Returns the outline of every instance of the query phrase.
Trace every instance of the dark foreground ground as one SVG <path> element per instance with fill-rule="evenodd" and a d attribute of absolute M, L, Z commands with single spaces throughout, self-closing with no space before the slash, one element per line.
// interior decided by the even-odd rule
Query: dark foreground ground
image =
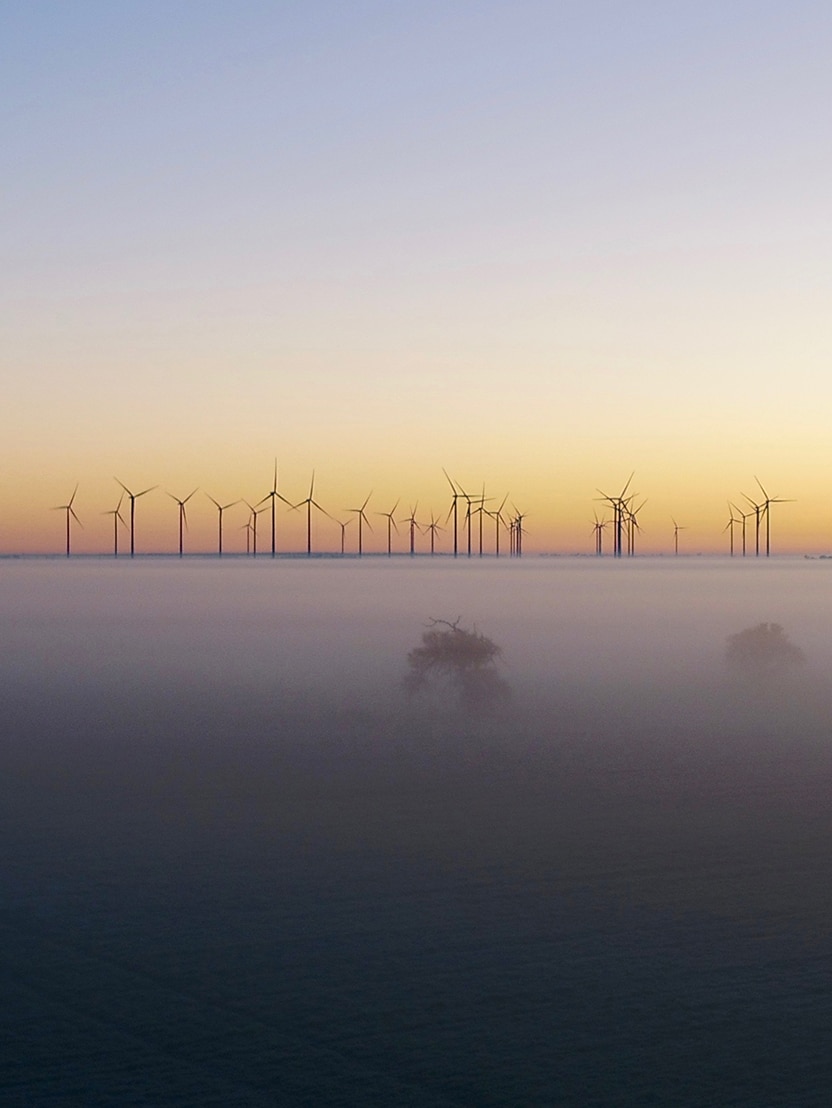
<path fill-rule="evenodd" d="M 4 1106 L 189 1105 L 396 1105 L 828 1105 L 832 1086 L 832 736 L 822 714 L 804 721 L 752 707 L 727 723 L 718 714 L 582 699 L 479 721 L 399 706 L 316 706 L 238 690 L 192 693 L 102 688 L 49 693 L 35 687 L 3 692 L 2 813 L 0 1101 Z"/>

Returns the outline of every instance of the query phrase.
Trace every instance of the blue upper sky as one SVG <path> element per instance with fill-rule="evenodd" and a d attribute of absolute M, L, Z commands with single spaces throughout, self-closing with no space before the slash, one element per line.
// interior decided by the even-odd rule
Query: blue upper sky
<path fill-rule="evenodd" d="M 816 477 L 830 412 L 828 313 L 832 155 L 827 144 L 832 7 L 806 2 L 293 3 L 34 3 L 0 8 L 3 360 L 11 381 L 0 468 L 48 502 L 65 469 L 89 484 L 115 467 L 186 477 L 227 476 L 230 493 L 277 452 L 304 475 L 314 463 L 364 487 L 380 457 L 392 492 L 441 480 L 440 464 L 527 488 L 539 512 L 583 516 L 591 490 L 636 468 L 671 506 L 673 475 L 684 505 L 704 517 L 755 471 L 797 486 L 802 499 L 822 495 Z M 565 476 L 568 503 L 551 503 L 533 475 L 542 461 Z"/>

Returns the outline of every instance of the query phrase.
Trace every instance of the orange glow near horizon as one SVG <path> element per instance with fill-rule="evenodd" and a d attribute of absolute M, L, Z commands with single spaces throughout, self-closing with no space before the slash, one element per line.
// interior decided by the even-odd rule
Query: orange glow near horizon
<path fill-rule="evenodd" d="M 186 553 L 211 553 L 217 550 L 218 513 L 210 497 L 232 506 L 224 513 L 223 544 L 226 553 L 245 553 L 250 512 L 244 501 L 256 506 L 272 488 L 272 473 L 268 462 L 257 469 L 239 464 L 222 475 L 218 466 L 206 467 L 207 481 L 199 482 L 199 466 L 170 465 L 169 480 L 159 481 L 159 473 L 144 465 L 140 474 L 122 466 L 118 476 L 135 492 L 159 484 L 136 502 L 137 553 L 175 553 L 178 547 L 178 507 L 175 500 L 197 490 L 187 503 Z M 460 467 L 447 469 L 455 481 L 476 502 L 484 488 L 490 510 L 505 500 L 504 515 L 524 513 L 524 554 L 593 554 L 594 548 L 593 517 L 611 518 L 611 509 L 601 500 L 600 489 L 612 496 L 619 494 L 631 471 L 610 464 L 592 481 L 579 476 L 574 460 L 570 465 L 553 465 L 541 473 L 524 473 L 520 465 L 489 467 L 484 476 Z M 315 499 L 334 519 L 312 510 L 313 551 L 339 552 L 342 532 L 337 520 L 347 521 L 346 552 L 358 549 L 354 509 L 370 494 L 363 546 L 367 554 L 386 552 L 386 521 L 384 515 L 397 502 L 393 550 L 402 554 L 409 549 L 407 518 L 413 508 L 421 524 L 434 518 L 442 529 L 435 538 L 438 552 L 451 551 L 450 490 L 440 465 L 421 478 L 401 467 L 395 474 L 364 456 L 354 475 L 330 458 L 315 470 Z M 639 514 L 638 554 L 673 554 L 673 519 L 679 524 L 680 554 L 727 554 L 728 500 L 749 513 L 752 509 L 742 494 L 763 501 L 752 473 L 721 481 L 714 465 L 682 480 L 662 469 L 636 470 L 627 494 L 635 494 L 634 506 L 644 505 Z M 3 521 L 0 554 L 61 554 L 64 548 L 65 514 L 55 509 L 70 497 L 76 478 L 60 482 L 40 473 L 37 480 L 21 475 L 3 488 Z M 823 510 L 824 483 L 783 467 L 774 484 L 767 471 L 763 478 L 770 496 L 789 498 L 791 502 L 771 505 L 772 553 L 825 554 L 832 546 L 832 510 Z M 81 475 L 74 506 L 82 525 L 72 524 L 72 551 L 78 554 L 108 554 L 113 548 L 113 514 L 123 494 L 114 477 Z M 293 511 L 278 501 L 276 520 L 279 552 L 300 554 L 306 550 L 306 508 Z M 308 496 L 312 470 L 288 464 L 280 468 L 279 491 L 295 504 Z M 270 551 L 271 515 L 267 500 L 258 516 L 258 552 Z M 494 520 L 484 520 L 484 552 L 494 549 Z M 464 498 L 460 498 L 460 548 L 467 551 Z M 424 532 L 417 538 L 417 552 L 429 551 L 429 536 Z M 128 551 L 129 532 L 119 529 L 120 552 Z M 473 522 L 473 552 L 479 552 L 479 525 Z M 604 533 L 604 552 L 612 551 L 610 528 Z M 754 519 L 747 521 L 747 541 L 751 551 Z M 508 554 L 508 533 L 501 532 L 501 552 Z M 123 496 L 121 514 L 128 521 L 129 501 Z M 717 489 L 713 495 L 704 495 L 702 489 Z"/>
<path fill-rule="evenodd" d="M 137 505 L 137 550 L 169 552 L 177 547 L 177 496 L 200 488 L 189 509 L 188 551 L 216 549 L 216 513 L 210 501 L 259 500 L 269 489 L 275 452 L 286 496 L 301 501 L 315 469 L 319 502 L 340 520 L 372 490 L 366 550 L 385 550 L 383 511 L 395 503 L 446 519 L 449 499 L 442 466 L 472 495 L 504 496 L 526 515 L 525 553 L 592 553 L 597 488 L 615 494 L 632 471 L 641 511 L 638 552 L 670 555 L 676 518 L 683 552 L 725 553 L 727 501 L 757 496 L 756 474 L 774 496 L 795 499 L 771 512 L 773 551 L 824 554 L 832 544 L 827 434 L 832 408 L 827 280 L 830 239 L 824 134 L 832 89 L 824 14 L 771 5 L 611 5 L 600 24 L 592 6 L 531 4 L 520 18 L 506 5 L 389 5 L 357 15 L 348 6 L 321 17 L 313 5 L 256 5 L 244 20 L 232 9 L 183 6 L 180 35 L 163 36 L 154 14 L 59 5 L 46 22 L 23 6 L 9 28 L 4 106 L 15 122 L 6 143 L 5 234 L 2 434 L 0 438 L 0 553 L 60 553 L 64 544 L 60 506 L 79 482 L 75 551 L 106 553 L 121 480 L 138 489 L 159 485 Z M 280 549 L 305 550 L 304 518 L 282 514 Z M 245 509 L 229 509 L 225 549 L 245 551 Z M 314 548 L 340 550 L 340 527 L 316 516 Z"/>

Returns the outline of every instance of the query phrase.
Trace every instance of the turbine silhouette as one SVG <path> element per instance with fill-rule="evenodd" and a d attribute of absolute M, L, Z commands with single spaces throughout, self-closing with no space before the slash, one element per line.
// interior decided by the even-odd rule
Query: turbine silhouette
<path fill-rule="evenodd" d="M 515 514 L 510 521 L 510 530 L 511 554 L 516 557 L 522 557 L 522 536 L 527 533 L 523 527 L 523 522 L 528 513 L 522 513 L 517 510 L 516 506 L 512 505 Z"/>
<path fill-rule="evenodd" d="M 739 510 L 732 502 L 727 501 L 729 512 L 729 519 L 722 533 L 729 532 L 729 548 L 730 556 L 734 557 L 735 550 L 734 533 L 734 526 L 740 524 L 743 526 L 743 555 L 745 552 L 744 527 L 745 527 L 744 518 L 741 514 L 739 518 L 734 516 L 734 512 Z"/>
<path fill-rule="evenodd" d="M 629 477 L 622 490 L 617 496 L 612 496 L 599 489 L 597 491 L 601 494 L 600 499 L 611 505 L 613 512 L 613 538 L 614 546 L 613 553 L 614 557 L 621 557 L 623 552 L 623 541 L 629 505 L 633 499 L 632 495 L 627 499 L 626 494 L 634 475 L 634 471 Z"/>
<path fill-rule="evenodd" d="M 372 489 L 362 504 L 359 508 L 344 509 L 347 511 L 356 514 L 358 521 L 358 554 L 360 558 L 363 554 L 363 526 L 365 522 L 372 532 L 372 527 L 366 515 L 365 510 L 368 502 L 372 495 Z"/>
<path fill-rule="evenodd" d="M 257 516 L 267 509 L 259 506 L 263 501 L 258 502 L 257 507 L 246 500 L 241 501 L 249 508 L 250 516 L 247 526 L 251 529 L 247 535 L 247 552 L 256 557 L 258 552 L 257 531 Z"/>
<path fill-rule="evenodd" d="M 313 506 L 330 520 L 334 518 L 314 500 L 314 490 L 315 472 L 313 469 L 310 486 L 309 497 L 291 506 L 293 510 L 298 510 L 304 505 L 306 505 L 307 511 L 307 556 L 311 556 L 312 551 L 311 544 L 311 510 Z"/>
<path fill-rule="evenodd" d="M 278 471 L 277 460 L 275 457 L 274 467 L 273 488 L 262 499 L 256 506 L 258 508 L 268 500 L 271 500 L 271 556 L 276 557 L 276 502 L 278 499 L 285 503 L 290 509 L 294 507 L 289 500 L 284 497 L 278 490 Z"/>
<path fill-rule="evenodd" d="M 218 555 L 220 558 L 223 554 L 223 516 L 224 512 L 242 501 L 238 500 L 222 505 L 214 498 L 209 494 L 206 495 L 216 507 L 218 511 Z"/>
<path fill-rule="evenodd" d="M 156 489 L 158 486 L 149 487 L 138 493 L 134 493 L 122 482 L 117 477 L 114 478 L 127 495 L 130 502 L 130 558 L 134 557 L 135 551 L 135 503 L 137 499 Z"/>
<path fill-rule="evenodd" d="M 394 517 L 394 513 L 400 501 L 398 498 L 390 512 L 377 512 L 376 514 L 383 516 L 387 519 L 387 554 L 389 558 L 392 553 L 392 531 L 394 528 L 398 535 L 398 528 Z"/>
<path fill-rule="evenodd" d="M 472 515 L 478 515 L 478 536 L 479 548 L 478 553 L 479 557 L 483 557 L 483 534 L 484 516 L 490 514 L 485 507 L 486 503 L 490 502 L 493 498 L 485 496 L 485 483 L 483 483 L 482 495 L 471 502 L 477 505 L 473 510 Z"/>
<path fill-rule="evenodd" d="M 671 517 L 674 527 L 674 552 L 676 556 L 678 556 L 679 550 L 679 531 L 688 528 L 678 525 L 675 519 Z"/>
<path fill-rule="evenodd" d="M 445 529 L 438 524 L 433 512 L 431 512 L 431 521 L 425 528 L 430 534 L 430 552 L 432 557 L 435 553 L 435 538 L 437 530 L 443 530 Z"/>
<path fill-rule="evenodd" d="M 596 556 L 603 556 L 603 531 L 609 524 L 610 520 L 601 520 L 595 511 L 593 528 L 595 539 L 595 552 Z"/>
<path fill-rule="evenodd" d="M 452 503 L 446 518 L 446 524 L 453 516 L 453 555 L 456 559 L 458 555 L 458 499 L 462 494 L 450 477 L 444 467 L 443 472 L 451 488 L 452 496 Z"/>
<path fill-rule="evenodd" d="M 77 483 L 67 504 L 55 507 L 51 510 L 62 511 L 66 512 L 66 557 L 69 558 L 71 553 L 71 520 L 73 519 L 83 528 L 82 524 L 74 509 L 73 505 L 79 486 Z"/>
<path fill-rule="evenodd" d="M 409 553 L 412 558 L 415 553 L 415 531 L 420 529 L 420 525 L 416 522 L 415 513 L 418 506 L 418 500 L 415 506 L 411 510 L 411 515 L 400 522 L 405 522 L 409 524 Z"/>
<path fill-rule="evenodd" d="M 198 490 L 194 489 L 190 494 L 184 498 L 179 498 L 167 491 L 167 495 L 173 499 L 179 506 L 178 551 L 179 557 L 182 559 L 184 550 L 184 531 L 187 527 L 186 504 Z"/>
<path fill-rule="evenodd" d="M 124 497 L 124 493 L 122 493 L 115 509 L 102 513 L 106 515 L 112 515 L 113 519 L 114 535 L 113 533 L 114 545 L 113 551 L 114 557 L 118 557 L 118 524 L 121 523 L 124 528 L 127 529 L 127 525 L 121 514 L 120 510 Z"/>
<path fill-rule="evenodd" d="M 336 521 L 341 529 L 341 539 L 340 552 L 341 556 L 345 556 L 345 533 L 347 527 L 352 520 L 348 519 L 346 522 Z"/>
<path fill-rule="evenodd" d="M 776 503 L 794 502 L 794 499 L 787 499 L 776 497 L 770 497 L 763 485 L 755 475 L 755 480 L 763 493 L 764 497 L 763 509 L 765 513 L 766 529 L 765 541 L 766 549 L 766 557 L 770 557 L 770 505 Z"/>
<path fill-rule="evenodd" d="M 500 527 L 507 528 L 506 523 L 502 515 L 502 510 L 508 498 L 508 494 L 506 494 L 498 508 L 492 512 L 486 509 L 486 513 L 495 520 L 495 557 L 500 557 Z"/>

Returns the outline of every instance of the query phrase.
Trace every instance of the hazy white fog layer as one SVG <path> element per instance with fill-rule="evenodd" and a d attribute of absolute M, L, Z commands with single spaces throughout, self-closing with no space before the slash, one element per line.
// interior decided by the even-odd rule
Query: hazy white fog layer
<path fill-rule="evenodd" d="M 829 561 L 583 560 L 260 560 L 12 560 L 0 562 L 0 807 L 5 835 L 0 884 L 0 981 L 15 1058 L 0 1067 L 0 1101 L 11 1104 L 296 1105 L 698 1105 L 825 1104 L 830 1085 L 828 1031 L 832 1023 L 832 702 Z M 409 700 L 400 683 L 428 618 L 458 618 L 499 643 L 513 699 L 475 712 L 443 692 Z M 807 660 L 792 671 L 728 672 L 726 638 L 761 623 L 780 624 Z"/>
<path fill-rule="evenodd" d="M 832 565 L 822 560 L 633 560 L 528 559 L 523 561 L 430 560 L 240 560 L 152 560 L 0 561 L 0 671 L 3 681 L 36 679 L 44 687 L 104 679 L 129 684 L 180 682 L 215 688 L 218 682 L 280 692 L 353 698 L 394 688 L 406 658 L 429 618 L 455 619 L 492 637 L 503 648 L 506 676 L 524 693 L 588 683 L 600 691 L 610 683 L 689 683 L 719 675 L 727 635 L 762 621 L 781 623 L 807 655 L 810 669 L 822 675 L 832 664 L 830 577 Z"/>

